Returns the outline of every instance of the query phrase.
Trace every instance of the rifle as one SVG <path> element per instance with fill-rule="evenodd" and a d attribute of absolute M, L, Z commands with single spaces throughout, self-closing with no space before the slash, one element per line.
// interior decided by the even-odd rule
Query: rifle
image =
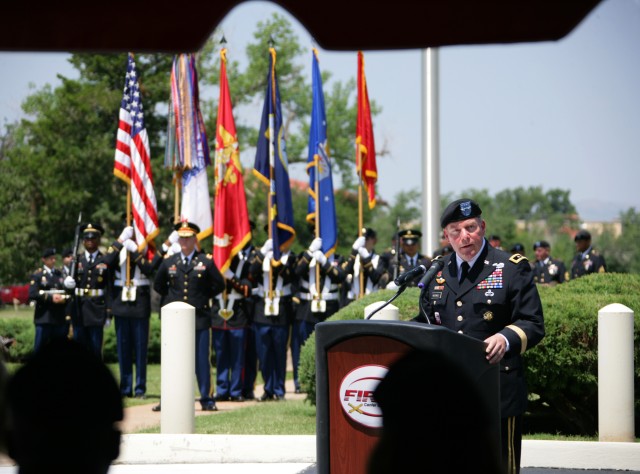
<path fill-rule="evenodd" d="M 399 235 L 400 229 L 400 219 L 401 218 L 397 217 L 396 227 L 395 251 L 395 263 L 394 267 L 393 276 L 394 281 L 398 277 L 399 273 L 400 257 L 400 239 Z"/>
<path fill-rule="evenodd" d="M 81 227 L 82 213 L 80 212 L 78 217 L 78 221 L 75 230 L 74 242 L 73 247 L 73 258 L 71 264 L 69 273 L 72 278 L 76 279 L 77 267 L 77 263 L 78 253 L 80 242 Z"/>
<path fill-rule="evenodd" d="M 62 296 L 65 300 L 70 298 L 70 296 L 65 289 L 50 289 L 48 290 L 40 290 L 39 293 L 41 295 L 53 295 L 57 294 Z"/>

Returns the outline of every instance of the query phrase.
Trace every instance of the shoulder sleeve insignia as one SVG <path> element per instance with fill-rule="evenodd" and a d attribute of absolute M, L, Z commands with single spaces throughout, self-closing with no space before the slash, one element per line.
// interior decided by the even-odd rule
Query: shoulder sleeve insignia
<path fill-rule="evenodd" d="M 523 261 L 528 261 L 527 257 L 524 256 L 516 253 L 509 258 L 509 261 L 515 264 L 518 264 Z"/>

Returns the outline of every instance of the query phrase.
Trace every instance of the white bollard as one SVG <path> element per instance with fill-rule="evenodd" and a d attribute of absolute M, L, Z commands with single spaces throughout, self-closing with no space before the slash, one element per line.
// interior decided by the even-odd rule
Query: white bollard
<path fill-rule="evenodd" d="M 616 303 L 602 308 L 598 313 L 598 419 L 599 441 L 635 442 L 634 426 L 634 314 L 631 309 L 623 305 Z"/>
<path fill-rule="evenodd" d="M 193 434 L 195 430 L 195 410 L 194 385 L 195 363 L 195 307 L 182 302 L 172 302 L 161 308 L 161 434 Z"/>
<path fill-rule="evenodd" d="M 373 320 L 390 320 L 399 321 L 399 311 L 397 307 L 391 304 L 389 304 L 384 308 L 379 311 L 370 318 Z M 367 319 L 370 314 L 381 306 L 386 302 L 382 301 L 378 301 L 371 304 L 365 307 L 364 314 L 364 318 Z"/>

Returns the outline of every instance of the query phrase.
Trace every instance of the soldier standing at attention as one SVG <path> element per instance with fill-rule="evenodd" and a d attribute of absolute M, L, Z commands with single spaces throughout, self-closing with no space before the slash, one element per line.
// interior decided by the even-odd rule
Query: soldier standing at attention
<path fill-rule="evenodd" d="M 88 223 L 80 227 L 84 251 L 79 257 L 76 277 L 67 276 L 64 281 L 64 286 L 69 289 L 75 289 L 75 294 L 71 309 L 74 335 L 74 339 L 87 347 L 98 357 L 102 357 L 103 336 L 104 326 L 110 324 L 111 316 L 109 302 L 111 287 L 112 273 L 117 261 L 118 253 L 121 247 L 121 242 L 115 242 L 110 246 L 106 255 L 102 254 L 99 249 L 100 239 L 104 231 L 103 227 L 97 224 Z"/>
<path fill-rule="evenodd" d="M 29 300 L 35 303 L 34 319 L 35 329 L 34 352 L 38 352 L 42 346 L 53 339 L 66 337 L 68 332 L 68 326 L 65 320 L 66 312 L 67 295 L 63 287 L 64 278 L 63 273 L 55 267 L 56 259 L 56 249 L 47 247 L 42 254 L 42 260 L 43 266 L 35 271 L 31 277 L 29 289 Z"/>
<path fill-rule="evenodd" d="M 381 256 L 375 252 L 375 245 L 377 241 L 377 236 L 376 231 L 370 228 L 366 228 L 363 234 L 354 241 L 349 258 L 342 266 L 347 276 L 342 288 L 343 298 L 342 306 L 346 305 L 363 295 L 367 295 L 380 289 L 386 287 L 390 279 L 390 275 Z"/>
<path fill-rule="evenodd" d="M 431 262 L 429 258 L 419 252 L 419 240 L 423 234 L 419 231 L 410 229 L 399 231 L 398 235 L 400 239 L 401 247 L 401 252 L 398 259 L 399 264 L 398 271 L 398 276 L 410 270 L 419 265 L 423 265 L 425 268 L 429 268 Z M 398 289 L 392 280 L 387 287 L 388 289 Z M 408 282 L 407 286 L 416 286 L 419 279 Z"/>
<path fill-rule="evenodd" d="M 536 261 L 533 267 L 534 277 L 534 281 L 538 284 L 550 286 L 565 282 L 566 269 L 564 264 L 561 260 L 553 259 L 550 255 L 550 245 L 547 241 L 541 240 L 534 243 L 533 247 L 536 257 Z"/>
<path fill-rule="evenodd" d="M 518 254 L 513 255 L 492 247 L 485 238 L 486 223 L 481 216 L 482 211 L 476 202 L 468 199 L 461 199 L 448 204 L 441 217 L 441 225 L 455 253 L 444 257 L 444 267 L 427 286 L 424 301 L 431 322 L 480 340 L 486 343 L 486 359 L 491 365 L 500 363 L 501 430 L 503 463 L 507 474 L 519 473 L 521 449 L 522 416 L 526 409 L 527 393 L 521 354 L 541 341 L 545 333 L 542 304 L 533 277 L 532 269 L 526 258 Z M 426 322 L 425 316 L 421 314 L 415 320 Z"/>
<path fill-rule="evenodd" d="M 184 221 L 175 225 L 175 229 L 179 237 L 178 242 L 181 248 L 179 252 L 163 260 L 157 272 L 154 282 L 154 288 L 163 298 L 163 305 L 175 302 L 183 302 L 195 307 L 196 331 L 195 342 L 195 367 L 198 386 L 200 393 L 200 403 L 203 411 L 217 411 L 211 384 L 211 369 L 210 358 L 211 336 L 211 311 L 210 300 L 224 290 L 224 280 L 218 269 L 213 262 L 212 255 L 196 250 L 197 234 L 201 231 L 196 224 Z"/>
<path fill-rule="evenodd" d="M 580 230 L 576 235 L 574 239 L 577 253 L 573 260 L 571 268 L 571 280 L 592 273 L 602 273 L 606 272 L 606 265 L 604 257 L 596 250 L 592 248 L 591 235 L 587 230 Z"/>

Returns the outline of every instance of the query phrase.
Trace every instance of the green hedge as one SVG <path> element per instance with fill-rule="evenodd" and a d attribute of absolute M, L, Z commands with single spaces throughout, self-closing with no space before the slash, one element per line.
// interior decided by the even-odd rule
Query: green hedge
<path fill-rule="evenodd" d="M 635 366 L 635 408 L 637 425 L 640 412 L 640 361 L 639 357 L 640 319 L 640 275 L 604 273 L 591 275 L 553 287 L 539 287 L 544 309 L 546 336 L 538 346 L 525 353 L 526 373 L 530 395 L 529 409 L 524 419 L 525 431 L 593 435 L 597 433 L 597 318 L 599 310 L 612 303 L 619 303 L 633 310 L 635 314 L 634 348 Z M 307 400 L 315 404 L 315 338 L 313 334 L 302 348 L 299 375 L 302 388 L 308 393 Z M 335 314 L 329 320 L 347 320 L 362 319 L 365 307 L 376 301 L 386 300 L 393 296 L 393 292 L 385 290 L 352 303 Z M 419 289 L 409 289 L 392 303 L 399 308 L 402 320 L 408 320 L 418 314 Z"/>
<path fill-rule="evenodd" d="M 9 362 L 22 362 L 32 354 L 35 334 L 35 328 L 32 315 L 29 317 L 0 318 L 0 335 L 7 337 L 14 337 L 18 343 L 10 348 L 7 360 Z M 150 323 L 150 330 L 148 356 L 148 362 L 153 364 L 160 363 L 160 333 L 161 325 L 157 314 L 153 314 Z M 112 323 L 109 327 L 105 328 L 104 335 L 103 355 L 105 363 L 116 363 L 118 360 L 117 356 L 115 327 Z"/>

